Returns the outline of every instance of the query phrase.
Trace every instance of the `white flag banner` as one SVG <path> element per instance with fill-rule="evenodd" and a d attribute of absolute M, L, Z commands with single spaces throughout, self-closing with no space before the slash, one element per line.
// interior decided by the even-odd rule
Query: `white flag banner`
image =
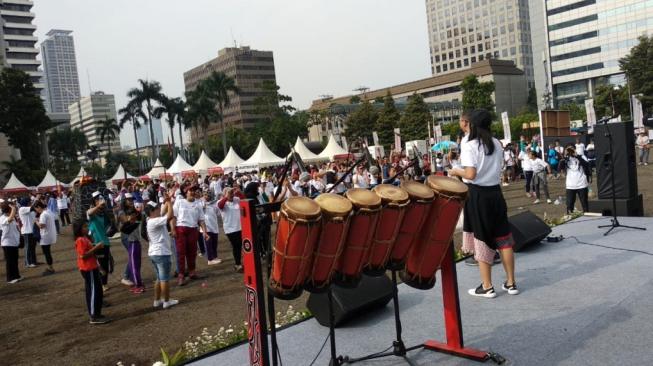
<path fill-rule="evenodd" d="M 595 114 L 593 99 L 590 98 L 585 100 L 585 104 L 587 119 L 588 133 L 591 134 L 593 133 L 594 127 L 596 124 L 596 112 Z"/>
<path fill-rule="evenodd" d="M 342 146 L 345 150 L 349 151 L 348 144 L 345 136 L 343 135 L 342 134 L 341 139 Z"/>
<path fill-rule="evenodd" d="M 399 128 L 395 128 L 394 131 L 394 143 L 395 151 L 400 152 L 401 152 L 402 148 L 401 141 L 400 129 Z"/>
<path fill-rule="evenodd" d="M 636 96 L 632 95 L 631 97 L 632 101 L 633 111 L 633 116 L 634 128 L 635 130 L 642 129 L 644 128 L 643 119 L 643 111 L 641 102 Z"/>
<path fill-rule="evenodd" d="M 511 141 L 511 134 L 508 113 L 504 111 L 504 112 L 501 113 L 502 123 L 503 124 L 504 140 Z"/>
<path fill-rule="evenodd" d="M 436 131 L 434 131 L 436 138 L 436 143 L 439 143 L 442 139 L 442 129 L 440 125 L 436 125 L 434 129 Z"/>
<path fill-rule="evenodd" d="M 372 131 L 374 132 L 372 133 L 374 145 L 376 146 L 380 145 L 379 143 L 379 139 L 378 135 L 376 131 Z"/>

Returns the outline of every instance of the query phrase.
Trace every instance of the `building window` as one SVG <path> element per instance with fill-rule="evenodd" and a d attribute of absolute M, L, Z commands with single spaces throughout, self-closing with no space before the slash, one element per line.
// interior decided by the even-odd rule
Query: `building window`
<path fill-rule="evenodd" d="M 441 72 L 441 66 L 437 65 L 439 66 L 436 66 L 436 72 L 439 73 Z"/>
<path fill-rule="evenodd" d="M 448 71 L 448 69 L 447 64 L 443 64 L 442 67 L 444 72 Z"/>
<path fill-rule="evenodd" d="M 598 31 L 591 31 L 589 32 L 588 32 L 572 36 L 570 36 L 551 41 L 549 42 L 550 46 L 551 47 L 552 47 L 582 40 L 597 37 L 598 35 Z"/>
<path fill-rule="evenodd" d="M 600 53 L 601 51 L 601 47 L 594 47 L 586 49 L 553 56 L 551 56 L 551 60 L 552 62 L 559 61 L 582 56 L 591 54 Z"/>
<path fill-rule="evenodd" d="M 601 62 L 583 66 L 560 70 L 552 72 L 552 77 L 556 77 L 574 74 L 589 71 L 596 70 L 604 68 L 604 63 Z"/>
<path fill-rule="evenodd" d="M 550 15 L 549 16 L 566 12 L 571 10 L 576 9 L 594 4 L 596 4 L 596 0 L 585 0 L 565 5 L 557 8 L 547 10 L 547 15 Z"/>

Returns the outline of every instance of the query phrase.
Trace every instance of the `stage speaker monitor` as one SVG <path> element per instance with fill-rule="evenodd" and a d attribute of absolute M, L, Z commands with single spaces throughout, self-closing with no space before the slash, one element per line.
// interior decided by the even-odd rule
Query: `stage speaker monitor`
<path fill-rule="evenodd" d="M 531 245 L 538 244 L 551 233 L 551 228 L 543 221 L 530 211 L 526 211 L 508 218 L 512 233 L 515 241 L 514 250 L 519 251 Z"/>
<path fill-rule="evenodd" d="M 616 207 L 616 216 L 633 216 L 640 217 L 644 216 L 643 209 L 643 195 L 641 194 L 634 197 L 626 199 L 615 199 Z M 588 203 L 589 212 L 600 213 L 604 216 L 613 216 L 613 203 L 611 198 L 609 199 L 602 199 L 590 200 Z"/>
<path fill-rule="evenodd" d="M 594 137 L 596 158 L 598 199 L 612 199 L 612 188 L 611 173 L 614 170 L 615 197 L 619 199 L 627 199 L 636 197 L 638 192 L 636 162 L 635 153 L 635 139 L 633 126 L 633 122 L 618 122 L 606 124 L 596 125 L 594 129 Z M 609 131 L 612 136 L 613 144 L 614 168 L 612 169 L 609 155 L 610 147 L 610 143 L 606 133 Z"/>
<path fill-rule="evenodd" d="M 392 298 L 393 294 L 393 288 L 392 281 L 386 276 L 373 277 L 363 275 L 361 282 L 356 288 L 343 288 L 336 285 L 332 285 L 334 319 L 334 323 L 336 327 L 352 319 L 365 316 L 372 310 L 385 307 Z M 322 326 L 329 327 L 329 311 L 328 296 L 326 292 L 324 293 L 312 293 L 307 302 L 307 307 Z"/>

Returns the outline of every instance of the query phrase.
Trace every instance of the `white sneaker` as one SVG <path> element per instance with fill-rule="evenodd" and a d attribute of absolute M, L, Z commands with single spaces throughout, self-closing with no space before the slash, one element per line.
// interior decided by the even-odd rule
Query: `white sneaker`
<path fill-rule="evenodd" d="M 509 186 L 509 183 L 503 183 L 502 186 L 503 186 L 506 187 L 504 186 Z"/>
<path fill-rule="evenodd" d="M 122 282 L 120 283 L 126 286 L 134 286 L 134 283 L 131 281 L 127 279 L 122 278 L 120 282 Z"/>
<path fill-rule="evenodd" d="M 24 278 L 21 277 L 7 282 L 10 284 L 15 284 L 19 282 Z"/>
<path fill-rule="evenodd" d="M 541 200 L 537 199 L 533 202 L 533 204 L 537 204 L 541 202 L 539 201 Z"/>
<path fill-rule="evenodd" d="M 482 283 L 480 286 L 475 289 L 469 289 L 467 293 L 473 296 L 488 298 L 495 298 L 497 295 L 493 287 L 491 287 L 488 289 L 484 289 Z"/>
<path fill-rule="evenodd" d="M 222 260 L 217 258 L 216 259 L 209 261 L 208 260 L 208 265 L 216 265 L 222 263 Z"/>
<path fill-rule="evenodd" d="M 530 193 L 526 193 L 526 197 L 530 198 L 531 196 L 531 194 Z"/>
<path fill-rule="evenodd" d="M 170 300 L 166 302 L 165 300 L 163 303 L 163 309 L 166 309 L 176 305 L 180 302 L 179 301 L 175 299 L 168 299 Z"/>
<path fill-rule="evenodd" d="M 510 286 L 507 286 L 507 284 L 505 281 L 502 285 L 502 289 L 507 292 L 511 295 L 518 295 L 519 293 L 519 291 L 514 283 Z"/>
<path fill-rule="evenodd" d="M 552 202 L 552 200 L 551 199 L 547 199 L 547 204 L 551 204 Z"/>
<path fill-rule="evenodd" d="M 164 304 L 164 301 L 162 300 L 154 300 L 153 303 L 153 307 L 157 308 L 158 307 Z"/>

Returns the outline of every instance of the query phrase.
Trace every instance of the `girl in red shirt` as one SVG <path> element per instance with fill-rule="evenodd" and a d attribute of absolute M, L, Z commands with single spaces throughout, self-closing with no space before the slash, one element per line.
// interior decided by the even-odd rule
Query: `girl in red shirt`
<path fill-rule="evenodd" d="M 85 282 L 86 305 L 90 316 L 89 324 L 106 324 L 110 320 L 101 314 L 103 299 L 103 293 L 100 273 L 95 252 L 103 249 L 103 244 L 99 243 L 94 246 L 88 238 L 88 224 L 84 222 L 77 222 L 73 224 L 73 233 L 76 239 L 75 244 L 75 248 L 77 256 L 77 264 L 81 274 Z"/>

